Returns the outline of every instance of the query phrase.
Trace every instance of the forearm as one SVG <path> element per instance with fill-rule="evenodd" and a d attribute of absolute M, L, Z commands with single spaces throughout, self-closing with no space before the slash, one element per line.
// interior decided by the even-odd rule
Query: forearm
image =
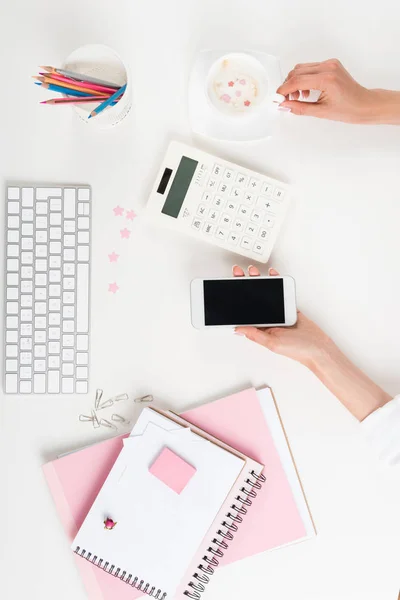
<path fill-rule="evenodd" d="M 321 381 L 340 401 L 359 421 L 364 420 L 371 413 L 391 400 L 391 396 L 378 386 L 370 379 L 357 367 L 332 343 L 330 347 L 325 349 L 315 361 L 311 364 L 310 368 Z"/>
<path fill-rule="evenodd" d="M 373 124 L 389 124 L 400 125 L 400 92 L 380 89 L 373 89 L 368 91 L 369 97 L 369 101 L 365 109 L 365 122 Z"/>

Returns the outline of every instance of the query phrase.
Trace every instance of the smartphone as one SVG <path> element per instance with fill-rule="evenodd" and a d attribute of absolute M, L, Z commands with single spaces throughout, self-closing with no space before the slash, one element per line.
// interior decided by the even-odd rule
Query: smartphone
<path fill-rule="evenodd" d="M 235 277 L 223 279 L 196 279 L 191 282 L 191 317 L 193 326 L 199 329 L 211 327 L 232 327 L 242 325 L 249 325 L 261 327 L 292 326 L 297 322 L 297 315 L 294 278 L 287 276 L 281 277 Z"/>

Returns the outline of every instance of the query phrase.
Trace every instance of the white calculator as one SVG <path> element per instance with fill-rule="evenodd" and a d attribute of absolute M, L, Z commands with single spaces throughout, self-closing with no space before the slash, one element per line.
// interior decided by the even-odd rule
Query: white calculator
<path fill-rule="evenodd" d="M 162 224 L 257 261 L 264 263 L 268 260 L 288 206 L 289 194 L 289 187 L 281 182 L 184 144 L 173 141 L 169 146 L 160 169 L 147 206 L 148 215 Z"/>

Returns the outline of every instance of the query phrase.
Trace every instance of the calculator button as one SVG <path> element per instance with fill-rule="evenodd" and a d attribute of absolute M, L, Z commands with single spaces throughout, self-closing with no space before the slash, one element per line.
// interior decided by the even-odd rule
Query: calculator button
<path fill-rule="evenodd" d="M 250 181 L 249 185 L 249 189 L 253 192 L 255 192 L 259 191 L 260 187 L 260 181 L 254 178 L 251 178 Z"/>
<path fill-rule="evenodd" d="M 253 211 L 251 217 L 251 221 L 255 223 L 260 223 L 262 220 L 263 213 L 257 209 Z"/>
<path fill-rule="evenodd" d="M 219 217 L 220 213 L 218 211 L 211 209 L 210 210 L 208 216 L 209 219 L 215 223 L 218 222 Z"/>
<path fill-rule="evenodd" d="M 241 205 L 239 209 L 239 214 L 241 217 L 248 218 L 251 209 L 248 207 L 244 205 Z"/>
<path fill-rule="evenodd" d="M 227 214 L 225 214 L 222 216 L 221 225 L 228 227 L 230 227 L 231 223 L 232 223 L 232 219 L 231 215 Z"/>
<path fill-rule="evenodd" d="M 242 192 L 240 188 L 235 187 L 233 188 L 232 189 L 230 195 L 233 198 L 238 199 L 241 195 Z"/>
<path fill-rule="evenodd" d="M 202 196 L 202 202 L 209 202 L 211 200 L 212 196 L 213 195 L 209 192 L 204 192 Z"/>
<path fill-rule="evenodd" d="M 248 177 L 242 173 L 238 173 L 236 177 L 236 182 L 242 186 L 246 186 L 248 181 Z"/>
<path fill-rule="evenodd" d="M 261 193 L 264 195 L 271 195 L 273 191 L 273 186 L 271 183 L 267 182 L 263 182 L 261 186 Z"/>
<path fill-rule="evenodd" d="M 249 223 L 246 228 L 245 233 L 248 235 L 252 236 L 256 236 L 258 227 L 252 223 Z"/>
<path fill-rule="evenodd" d="M 220 176 L 222 174 L 222 170 L 223 170 L 222 166 L 218 164 L 215 164 L 212 171 L 213 175 L 218 176 Z"/>
<path fill-rule="evenodd" d="M 279 211 L 279 207 L 277 203 L 267 198 L 259 197 L 256 205 L 270 213 L 275 214 Z"/>
<path fill-rule="evenodd" d="M 222 196 L 216 195 L 213 200 L 212 203 L 215 207 L 220 208 L 222 209 L 224 206 L 226 202 L 226 201 Z"/>
<path fill-rule="evenodd" d="M 237 211 L 238 206 L 235 202 L 229 201 L 228 201 L 227 205 L 226 210 L 233 214 L 234 213 Z"/>
<path fill-rule="evenodd" d="M 264 224 L 267 226 L 265 227 L 271 228 L 273 227 L 275 223 L 275 219 L 267 215 L 264 221 Z"/>
<path fill-rule="evenodd" d="M 239 219 L 235 219 L 234 223 L 233 224 L 233 228 L 237 231 L 242 231 L 244 227 L 244 223 L 243 221 Z"/>
<path fill-rule="evenodd" d="M 216 226 L 214 224 L 210 223 L 205 223 L 203 229 L 204 232 L 209 235 L 213 235 L 215 231 Z"/>
<path fill-rule="evenodd" d="M 199 219 L 196 218 L 193 220 L 192 227 L 193 228 L 199 231 L 201 229 L 202 221 L 203 220 Z"/>
<path fill-rule="evenodd" d="M 224 241 L 226 240 L 228 235 L 228 231 L 225 229 L 219 227 L 216 232 L 215 237 L 222 241 Z"/>
<path fill-rule="evenodd" d="M 264 244 L 258 241 L 254 243 L 253 250 L 253 251 L 258 254 L 263 254 L 265 248 Z"/>
<path fill-rule="evenodd" d="M 246 191 L 246 192 L 244 195 L 244 201 L 246 204 L 250 206 L 254 204 L 256 196 L 255 195 L 251 193 Z"/>
<path fill-rule="evenodd" d="M 260 240 L 266 240 L 269 236 L 270 232 L 269 229 L 263 228 L 261 228 L 259 232 L 258 237 L 262 239 Z"/>
<path fill-rule="evenodd" d="M 280 201 L 283 200 L 284 196 L 284 190 L 280 189 L 281 188 L 276 188 L 273 194 L 273 196 L 275 199 Z"/>
<path fill-rule="evenodd" d="M 246 249 L 250 249 L 252 244 L 252 240 L 249 238 L 245 236 L 243 236 L 240 246 Z"/>
<path fill-rule="evenodd" d="M 211 178 L 208 180 L 207 187 L 211 189 L 216 189 L 217 184 L 217 180 L 213 178 Z"/>
<path fill-rule="evenodd" d="M 232 245 L 237 245 L 238 241 L 239 241 L 239 237 L 236 233 L 232 232 L 230 232 L 228 238 L 228 243 Z"/>
<path fill-rule="evenodd" d="M 230 169 L 226 169 L 224 173 L 224 177 L 226 180 L 233 181 L 234 179 L 234 172 Z"/>
<path fill-rule="evenodd" d="M 224 194 L 228 194 L 230 189 L 228 185 L 224 182 L 221 182 L 219 186 L 219 191 Z"/>
<path fill-rule="evenodd" d="M 207 209 L 206 205 L 200 204 L 198 208 L 197 213 L 200 216 L 205 216 Z"/>

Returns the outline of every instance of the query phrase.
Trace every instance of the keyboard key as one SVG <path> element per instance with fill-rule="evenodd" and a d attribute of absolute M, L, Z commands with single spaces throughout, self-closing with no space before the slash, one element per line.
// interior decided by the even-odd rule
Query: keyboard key
<path fill-rule="evenodd" d="M 35 249 L 35 253 L 36 257 L 41 258 L 46 258 L 48 249 L 46 245 L 39 245 L 41 244 L 37 245 Z"/>
<path fill-rule="evenodd" d="M 252 223 L 249 223 L 246 228 L 245 233 L 248 235 L 252 236 L 256 236 L 258 228 L 257 226 Z"/>
<path fill-rule="evenodd" d="M 61 268 L 61 256 L 57 255 L 53 255 L 51 256 L 50 257 L 49 264 L 50 268 L 54 268 L 59 269 Z"/>
<path fill-rule="evenodd" d="M 57 283 L 61 282 L 61 271 L 59 270 L 50 270 L 49 273 L 49 282 L 52 283 Z"/>
<path fill-rule="evenodd" d="M 50 226 L 60 226 L 61 224 L 61 214 L 59 213 L 51 213 L 50 216 Z"/>
<path fill-rule="evenodd" d="M 227 240 L 228 232 L 227 230 L 220 227 L 218 227 L 215 236 L 218 240 L 223 241 Z"/>
<path fill-rule="evenodd" d="M 78 229 L 89 229 L 89 226 L 90 222 L 88 217 L 78 217 Z"/>
<path fill-rule="evenodd" d="M 9 343 L 17 343 L 18 341 L 18 333 L 19 332 L 10 330 L 6 332 L 6 342 Z"/>
<path fill-rule="evenodd" d="M 75 296 L 74 292 L 63 292 L 63 304 L 74 304 L 75 300 Z M 78 283 L 78 287 L 79 289 L 79 285 Z M 84 266 L 86 265 L 81 265 Z"/>
<path fill-rule="evenodd" d="M 37 216 L 36 219 L 36 229 L 47 229 L 48 225 L 48 221 L 47 216 Z"/>
<path fill-rule="evenodd" d="M 88 391 L 88 385 L 87 381 L 77 381 L 76 384 L 76 393 L 80 394 L 81 393 L 86 394 Z"/>
<path fill-rule="evenodd" d="M 54 197 L 61 196 L 61 188 L 37 188 L 36 191 L 36 199 L 39 200 L 44 200 L 50 197 Z"/>
<path fill-rule="evenodd" d="M 32 293 L 33 289 L 33 284 L 31 280 L 25 280 L 21 281 L 21 292 L 26 293 Z"/>
<path fill-rule="evenodd" d="M 11 314 L 17 315 L 19 311 L 19 307 L 18 302 L 7 302 L 6 305 L 6 310 L 7 314 L 13 315 Z"/>
<path fill-rule="evenodd" d="M 47 243 L 48 238 L 47 231 L 41 230 L 37 231 L 36 232 L 36 242 L 39 243 Z"/>
<path fill-rule="evenodd" d="M 62 344 L 64 348 L 74 347 L 74 336 L 72 335 L 67 335 L 67 334 L 62 336 Z"/>
<path fill-rule="evenodd" d="M 22 267 L 21 268 L 21 278 L 26 279 L 32 279 L 33 275 L 33 269 L 32 267 L 24 266 Z M 21 285 L 28 284 L 32 285 L 32 282 L 21 282 Z"/>
<path fill-rule="evenodd" d="M 22 337 L 20 340 L 20 349 L 23 350 L 30 351 L 32 348 L 32 338 L 30 337 L 24 338 L 26 337 Z"/>
<path fill-rule="evenodd" d="M 77 350 L 83 351 L 88 350 L 89 342 L 89 340 L 88 335 L 77 335 Z"/>
<path fill-rule="evenodd" d="M 264 225 L 265 224 L 267 228 L 271 228 L 273 227 L 275 223 L 275 219 L 267 215 L 264 221 Z"/>
<path fill-rule="evenodd" d="M 77 306 L 76 304 L 77 320 L 76 331 L 79 333 L 87 333 L 89 330 L 89 264 L 77 264 L 77 278 L 76 287 L 78 292 L 77 295 Z"/>
<path fill-rule="evenodd" d="M 64 320 L 63 323 L 62 327 L 63 333 L 73 333 L 75 328 L 74 325 L 74 321 L 72 320 Z"/>
<path fill-rule="evenodd" d="M 248 237 L 247 236 L 243 236 L 240 246 L 241 245 L 244 249 L 248 250 L 250 249 L 252 244 L 252 240 Z"/>
<path fill-rule="evenodd" d="M 33 250 L 33 240 L 32 238 L 24 237 L 21 241 L 21 249 L 24 250 Z"/>
<path fill-rule="evenodd" d="M 280 188 L 276 188 L 273 193 L 273 196 L 275 200 L 282 201 L 283 199 L 285 194 L 284 190 Z"/>
<path fill-rule="evenodd" d="M 31 252 L 22 252 L 21 257 L 21 263 L 27 265 L 33 264 L 33 253 Z"/>
<path fill-rule="evenodd" d="M 42 358 L 46 356 L 46 346 L 44 345 L 35 345 L 34 350 L 34 356 L 37 358 Z"/>
<path fill-rule="evenodd" d="M 64 220 L 64 233 L 75 233 L 76 229 L 76 222 L 74 221 L 70 221 L 66 220 L 65 222 Z"/>
<path fill-rule="evenodd" d="M 19 320 L 18 317 L 14 316 L 7 316 L 6 319 L 6 329 L 18 329 Z"/>
<path fill-rule="evenodd" d="M 76 361 L 77 365 L 87 365 L 88 363 L 88 355 L 87 353 L 77 352 L 76 357 Z"/>
<path fill-rule="evenodd" d="M 45 372 L 46 370 L 46 360 L 42 359 L 38 359 L 34 360 L 34 368 L 35 372 Z"/>
<path fill-rule="evenodd" d="M 90 206 L 88 203 L 84 203 L 80 202 L 79 204 L 78 202 L 78 215 L 89 215 L 90 213 Z"/>
<path fill-rule="evenodd" d="M 17 187 L 8 187 L 8 199 L 11 200 L 18 200 L 19 198 L 19 188 Z"/>
<path fill-rule="evenodd" d="M 87 379 L 88 377 L 88 367 L 82 366 L 78 366 L 76 369 L 76 377 L 79 379 Z"/>
<path fill-rule="evenodd" d="M 58 341 L 50 341 L 48 345 L 48 353 L 50 354 L 54 354 L 59 355 L 60 351 L 60 342 Z"/>
<path fill-rule="evenodd" d="M 60 357 L 58 356 L 49 356 L 48 359 L 48 367 L 51 368 L 59 368 L 60 366 Z"/>
<path fill-rule="evenodd" d="M 47 325 L 47 320 L 46 316 L 41 316 L 39 317 L 35 317 L 35 329 L 46 329 Z"/>
<path fill-rule="evenodd" d="M 76 198 L 76 193 L 75 189 L 71 188 L 64 188 L 64 218 L 69 219 L 74 219 L 76 214 L 75 210 Z"/>
<path fill-rule="evenodd" d="M 36 273 L 37 272 L 47 272 L 48 267 L 48 263 L 46 259 L 36 259 L 35 264 Z"/>
<path fill-rule="evenodd" d="M 47 308 L 46 302 L 35 302 L 35 314 L 38 315 L 42 315 L 46 314 Z"/>
<path fill-rule="evenodd" d="M 89 242 L 89 231 L 79 231 L 78 234 L 78 244 L 88 244 Z"/>
<path fill-rule="evenodd" d="M 60 328 L 58 327 L 49 327 L 48 333 L 49 337 L 49 340 L 60 340 L 60 333 L 61 335 Z"/>
<path fill-rule="evenodd" d="M 59 198 L 51 198 L 50 201 L 50 210 L 53 211 L 61 211 L 62 205 L 61 199 Z"/>
<path fill-rule="evenodd" d="M 61 242 L 55 241 L 51 241 L 49 245 L 50 253 L 53 254 L 57 254 L 61 255 Z"/>
<path fill-rule="evenodd" d="M 203 229 L 203 230 L 207 235 L 211 235 L 214 233 L 216 226 L 211 223 L 205 223 Z"/>
<path fill-rule="evenodd" d="M 40 393 L 44 394 L 46 389 L 46 378 L 44 373 L 35 373 L 34 375 L 33 384 L 33 388 L 35 393 Z"/>
<path fill-rule="evenodd" d="M 47 202 L 37 202 L 36 205 L 36 214 L 39 215 L 47 215 L 48 210 L 48 206 Z"/>
<path fill-rule="evenodd" d="M 62 381 L 62 388 L 61 388 L 63 393 L 73 393 L 74 389 L 74 382 L 73 378 L 64 378 L 63 376 Z"/>
<path fill-rule="evenodd" d="M 48 319 L 49 325 L 54 326 L 59 326 L 60 324 L 61 316 L 60 318 L 60 313 L 56 312 L 50 312 L 48 316 Z"/>
<path fill-rule="evenodd" d="M 257 210 L 253 210 L 253 211 L 251 215 L 251 221 L 255 223 L 261 223 L 262 221 L 263 214 L 262 211 Z"/>
<path fill-rule="evenodd" d="M 32 390 L 32 382 L 28 380 L 23 380 L 25 381 L 20 381 L 20 386 L 19 390 L 20 394 L 30 394 Z"/>
<path fill-rule="evenodd" d="M 7 287 L 7 300 L 18 300 L 19 295 L 18 288 L 13 288 L 9 287 L 8 289 Z"/>
<path fill-rule="evenodd" d="M 7 271 L 10 272 L 18 272 L 19 270 L 19 260 L 17 259 L 7 259 Z"/>
<path fill-rule="evenodd" d="M 20 364 L 24 365 L 28 365 L 32 364 L 32 352 L 21 352 L 20 355 Z"/>
<path fill-rule="evenodd" d="M 60 240 L 61 238 L 61 227 L 51 227 L 50 230 L 50 240 Z"/>
<path fill-rule="evenodd" d="M 31 322 L 32 320 L 32 310 L 30 309 L 22 309 L 20 314 L 21 322 Z"/>
<path fill-rule="evenodd" d="M 47 332 L 43 330 L 37 330 L 39 331 L 35 331 L 35 343 L 45 343 L 47 338 Z"/>
<path fill-rule="evenodd" d="M 75 312 L 74 306 L 73 306 L 68 305 L 63 307 L 63 318 L 74 318 Z"/>
<path fill-rule="evenodd" d="M 18 215 L 20 211 L 20 204 L 21 203 L 13 201 L 15 202 L 8 202 L 8 214 L 14 214 Z"/>
<path fill-rule="evenodd" d="M 88 188 L 79 188 L 78 191 L 78 200 L 81 201 L 89 201 L 90 199 L 90 189 Z"/>
<path fill-rule="evenodd" d="M 31 366 L 22 366 L 24 367 L 20 367 L 20 378 L 23 379 L 31 379 L 32 375 L 32 370 Z"/>
<path fill-rule="evenodd" d="M 69 361 L 73 361 L 74 359 L 74 350 L 69 348 L 65 348 L 67 349 L 63 349 L 62 354 L 62 360 L 66 362 Z"/>
<path fill-rule="evenodd" d="M 13 243 L 18 243 L 19 241 L 19 231 L 15 230 L 8 230 L 7 235 L 7 241 Z"/>
<path fill-rule="evenodd" d="M 61 296 L 61 285 L 56 284 L 52 284 L 50 285 L 49 286 L 49 297 L 58 298 Z"/>
<path fill-rule="evenodd" d="M 63 363 L 62 368 L 62 374 L 66 376 L 72 376 L 74 373 L 74 364 L 72 363 Z"/>
<path fill-rule="evenodd" d="M 45 288 L 36 288 L 35 291 L 35 300 L 38 301 L 42 300 L 42 301 L 47 299 L 47 289 Z"/>
<path fill-rule="evenodd" d="M 22 188 L 22 206 L 25 207 L 33 207 L 33 199 L 34 197 L 33 192 L 34 192 L 33 188 Z"/>
<path fill-rule="evenodd" d="M 9 216 L 8 219 L 8 228 L 11 229 L 18 229 L 19 227 L 19 216 Z"/>
<path fill-rule="evenodd" d="M 246 186 L 248 181 L 248 177 L 242 173 L 238 173 L 236 177 L 236 182 L 242 186 L 243 187 L 245 187 Z"/>
<path fill-rule="evenodd" d="M 195 218 L 192 223 L 192 228 L 199 231 L 201 228 L 202 223 L 202 219 L 196 218 Z"/>
<path fill-rule="evenodd" d="M 263 182 L 261 186 L 261 193 L 266 196 L 270 196 L 272 193 L 273 189 L 273 185 L 269 182 Z"/>
<path fill-rule="evenodd" d="M 18 363 L 17 359 L 7 359 L 6 362 L 6 372 L 17 372 L 18 370 Z"/>
<path fill-rule="evenodd" d="M 35 285 L 38 286 L 46 286 L 47 284 L 47 273 L 37 273 L 35 276 Z"/>
<path fill-rule="evenodd" d="M 75 273 L 75 264 L 73 263 L 64 263 L 63 268 L 63 275 L 74 275 Z"/>
<path fill-rule="evenodd" d="M 5 389 L 6 393 L 17 393 L 18 379 L 17 374 L 6 374 L 5 379 Z"/>
<path fill-rule="evenodd" d="M 9 358 L 16 358 L 17 356 L 17 349 L 18 349 L 17 345 L 6 345 L 6 357 Z"/>
<path fill-rule="evenodd" d="M 256 241 L 253 247 L 253 251 L 258 254 L 263 254 L 265 247 L 265 246 L 262 242 Z"/>
<path fill-rule="evenodd" d="M 78 255 L 77 257 L 78 261 L 87 262 L 89 261 L 89 246 L 78 246 Z"/>
<path fill-rule="evenodd" d="M 48 393 L 59 393 L 60 389 L 60 372 L 57 370 L 49 370 L 47 374 L 48 389 Z"/>
<path fill-rule="evenodd" d="M 67 247 L 73 247 L 75 246 L 75 242 L 76 236 L 74 235 L 65 235 L 64 238 L 64 246 Z"/>

